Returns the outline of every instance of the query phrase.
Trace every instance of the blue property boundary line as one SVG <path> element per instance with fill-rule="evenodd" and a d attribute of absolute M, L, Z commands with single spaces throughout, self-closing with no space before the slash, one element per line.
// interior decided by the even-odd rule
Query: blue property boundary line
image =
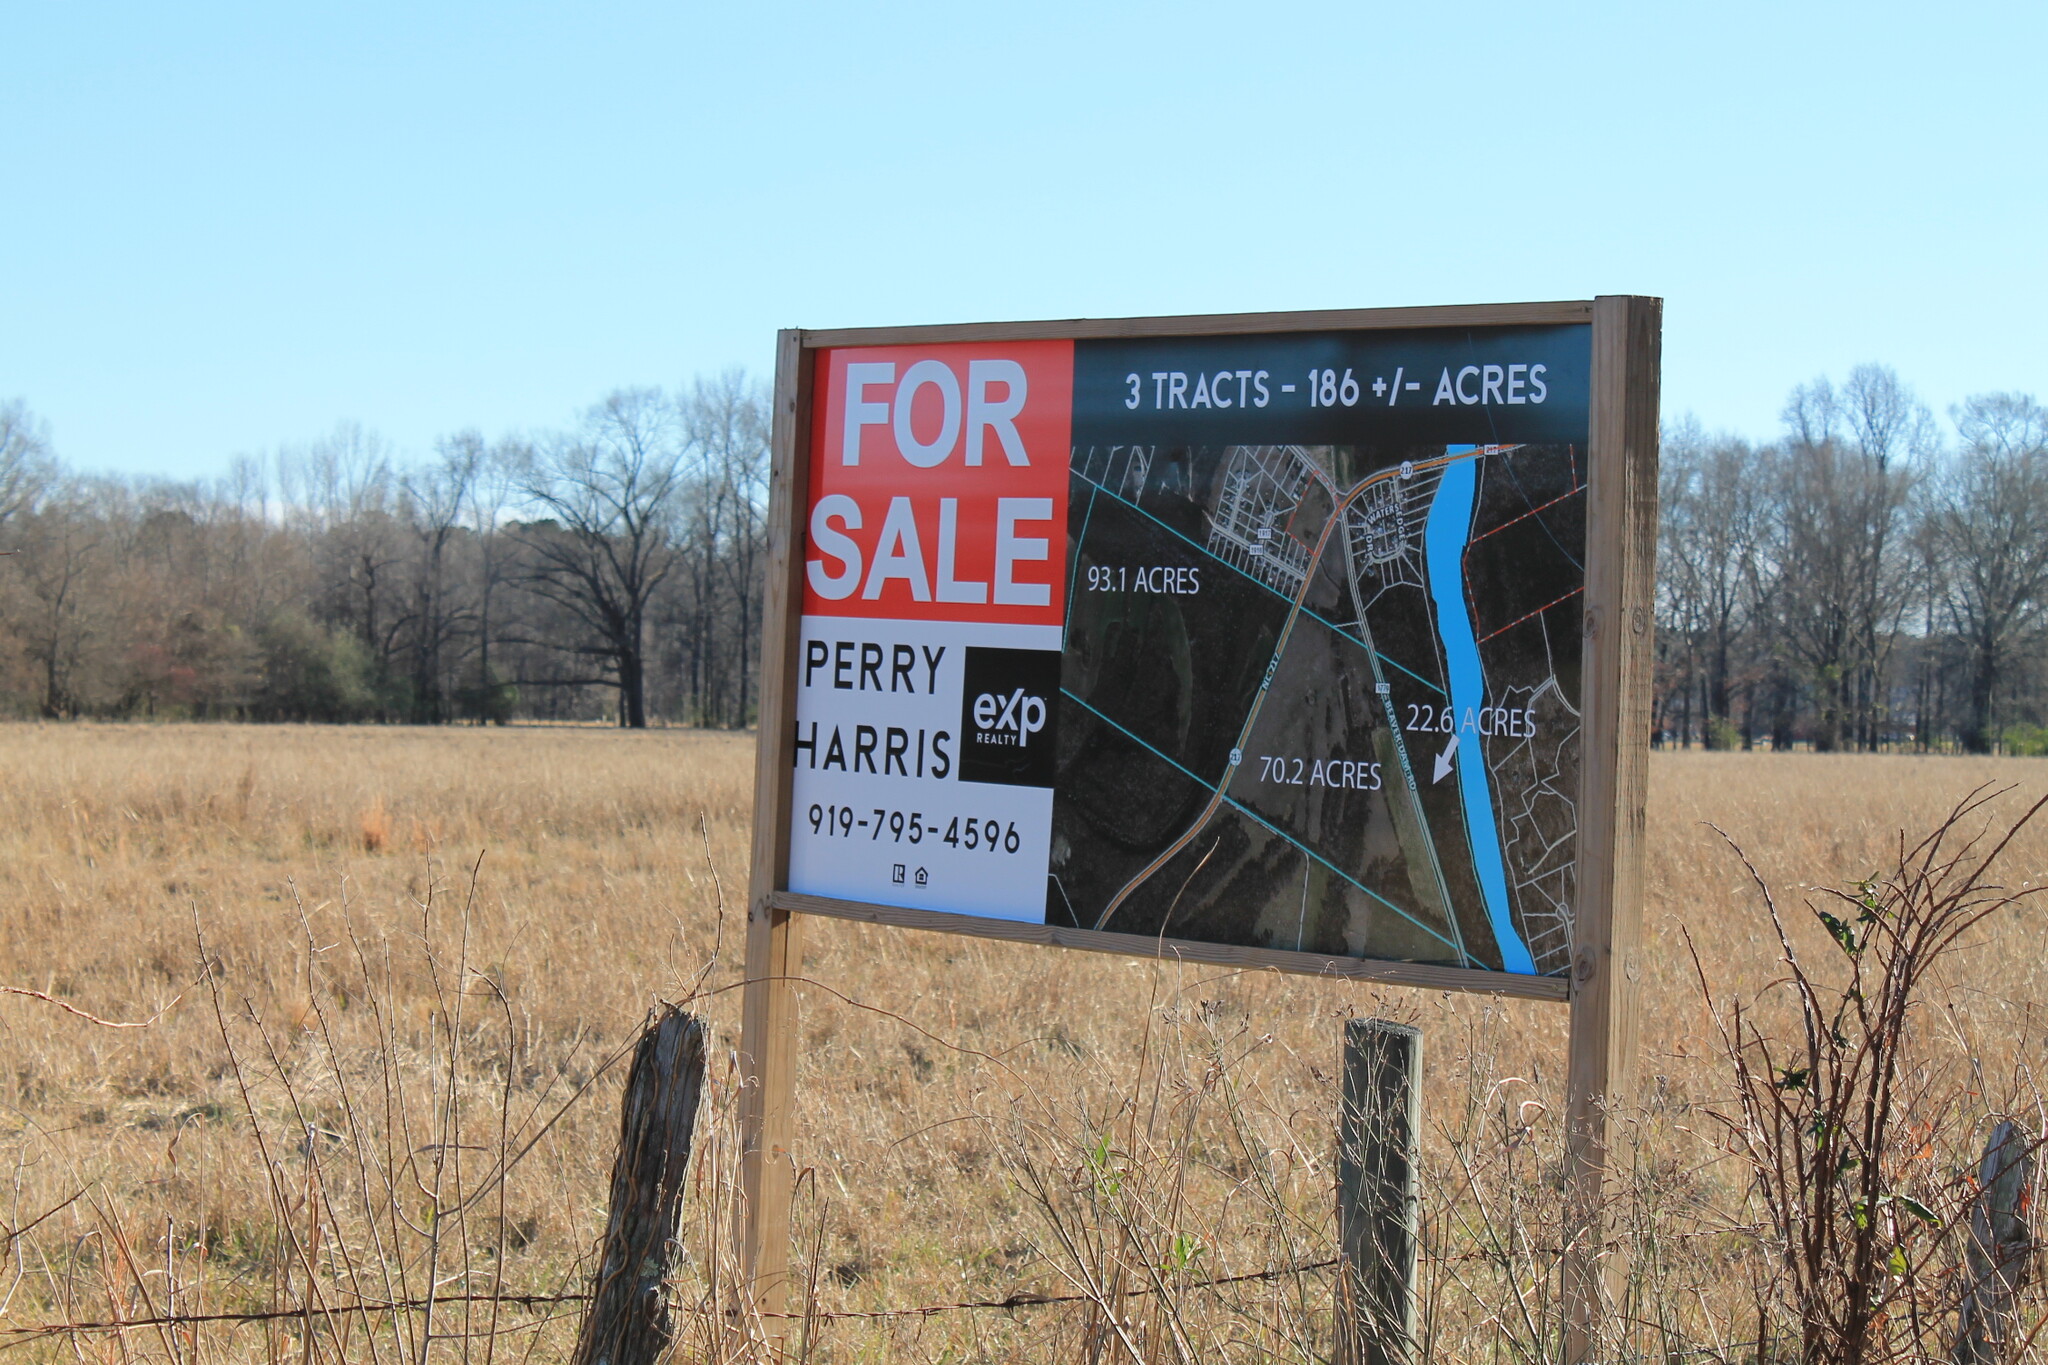
<path fill-rule="evenodd" d="M 1479 469 L 1476 461 L 1465 460 L 1445 466 L 1424 524 L 1429 590 L 1436 604 L 1437 633 L 1443 649 L 1453 708 L 1469 716 L 1485 706 L 1485 678 L 1466 598 L 1465 557 L 1475 510 Z M 1475 731 L 1472 746 L 1457 752 L 1456 772 L 1467 838 L 1493 932 L 1507 973 L 1536 975 L 1534 960 L 1514 927 L 1483 745 Z M 1447 445 L 1446 454 L 1463 454 L 1474 447 Z M 1463 739 L 1463 726 L 1453 731 L 1454 744 Z"/>
<path fill-rule="evenodd" d="M 1419 929 L 1453 950 L 1468 966 L 1477 965 L 1457 944 L 1401 907 L 1362 883 L 1290 833 L 1276 826 L 1255 811 L 1245 806 L 1102 712 L 1068 689 L 1061 687 L 1062 694 L 1154 756 L 1188 777 L 1203 789 L 1220 797 L 1223 802 L 1297 848 L 1306 856 L 1321 864 L 1347 882 L 1396 913 Z"/>
<path fill-rule="evenodd" d="M 1098 494 L 1108 497 L 1148 520 L 1229 571 L 1294 608 L 1293 602 L 1270 585 L 1237 567 L 1139 505 L 1124 498 L 1084 475 L 1077 475 Z M 1303 603 L 1297 610 L 1363 649 L 1365 645 L 1339 626 L 1310 609 Z M 1373 652 L 1379 658 L 1449 700 L 1448 692 L 1377 650 Z M 1092 514 L 1094 497 L 1091 493 L 1089 508 L 1084 516 L 1083 541 Z M 1074 563 L 1077 568 L 1083 542 L 1077 539 L 1074 549 Z M 1069 618 L 1075 577 L 1070 573 Z"/>

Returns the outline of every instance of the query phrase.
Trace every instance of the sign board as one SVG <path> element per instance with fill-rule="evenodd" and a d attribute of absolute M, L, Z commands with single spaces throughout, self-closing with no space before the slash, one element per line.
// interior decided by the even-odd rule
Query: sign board
<path fill-rule="evenodd" d="M 811 912 L 1007 938 L 1566 1000 L 1600 1013 L 1603 1058 L 1574 1072 L 1598 1093 L 1626 1049 L 1626 1009 L 1611 998 L 1609 960 L 1633 924 L 1615 905 L 1632 895 L 1647 715 L 1649 566 L 1654 530 L 1657 301 L 1607 298 L 1592 303 L 785 333 L 778 377 L 774 553 L 768 590 L 750 978 L 794 975 L 786 917 Z M 749 1010 L 750 1056 L 765 1057 L 777 1005 L 764 986 Z"/>
<path fill-rule="evenodd" d="M 1309 971 L 1349 958 L 1560 978 L 1568 969 L 1576 866 L 1591 327 L 1581 324 L 822 347 L 812 352 L 786 889 L 827 900 L 1140 937 L 1131 950 L 1155 953 L 1161 939 L 1303 955 Z"/>

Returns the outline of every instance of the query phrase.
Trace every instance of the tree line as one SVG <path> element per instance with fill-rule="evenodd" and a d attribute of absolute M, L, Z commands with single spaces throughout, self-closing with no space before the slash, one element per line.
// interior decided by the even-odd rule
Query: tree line
<path fill-rule="evenodd" d="M 1861 749 L 2048 752 L 2048 411 L 2029 395 L 1987 392 L 1952 408 L 1945 428 L 1890 368 L 1866 364 L 1839 386 L 1822 379 L 1792 390 L 1778 439 L 1758 445 L 1734 435 L 1709 435 L 1690 421 L 1665 430 L 1662 450 L 1655 739 L 1684 746 Z"/>
<path fill-rule="evenodd" d="M 54 458 L 45 428 L 21 402 L 0 405 L 0 711 L 18 715 L 441 723 L 540 718 L 742 726 L 755 716 L 768 471 L 768 404 L 763 388 L 736 371 L 675 388 L 619 390 L 563 430 L 495 441 L 460 431 L 410 461 L 354 423 L 319 441 L 233 461 L 225 478 L 200 483 L 82 475 Z M 1690 419 L 1666 428 L 1662 450 L 1654 742 L 1722 748 L 2048 750 L 2048 411 L 2030 396 L 1994 392 L 1965 399 L 1942 424 L 1890 368 L 1872 365 L 1793 389 L 1776 440 L 1708 433 Z"/>
<path fill-rule="evenodd" d="M 19 400 L 0 407 L 0 711 L 47 717 L 181 717 L 270 721 L 501 722 L 517 717 L 744 726 L 754 715 L 768 461 L 768 403 L 762 388 L 737 371 L 677 388 L 619 390 L 564 430 L 494 442 L 471 430 L 444 437 L 426 457 L 405 461 L 372 432 L 345 422 L 325 439 L 234 461 L 224 479 L 194 482 L 92 476 L 68 470 L 52 455 L 47 430 Z"/>

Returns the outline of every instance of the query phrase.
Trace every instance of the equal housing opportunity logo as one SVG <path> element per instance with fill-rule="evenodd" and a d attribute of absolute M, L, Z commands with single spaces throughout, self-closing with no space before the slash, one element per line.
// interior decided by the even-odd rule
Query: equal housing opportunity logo
<path fill-rule="evenodd" d="M 1027 786 L 1052 787 L 1055 773 L 1055 724 L 1058 708 L 1061 655 L 1058 651 L 970 646 L 965 650 L 959 772 L 960 780 Z"/>

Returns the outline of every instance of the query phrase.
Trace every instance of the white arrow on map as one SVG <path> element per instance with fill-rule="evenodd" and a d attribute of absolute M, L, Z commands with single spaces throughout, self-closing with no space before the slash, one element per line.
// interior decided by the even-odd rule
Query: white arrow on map
<path fill-rule="evenodd" d="M 1453 756 L 1458 748 L 1459 736 L 1453 733 L 1444 751 L 1436 757 L 1432 782 L 1440 782 L 1453 770 Z"/>

